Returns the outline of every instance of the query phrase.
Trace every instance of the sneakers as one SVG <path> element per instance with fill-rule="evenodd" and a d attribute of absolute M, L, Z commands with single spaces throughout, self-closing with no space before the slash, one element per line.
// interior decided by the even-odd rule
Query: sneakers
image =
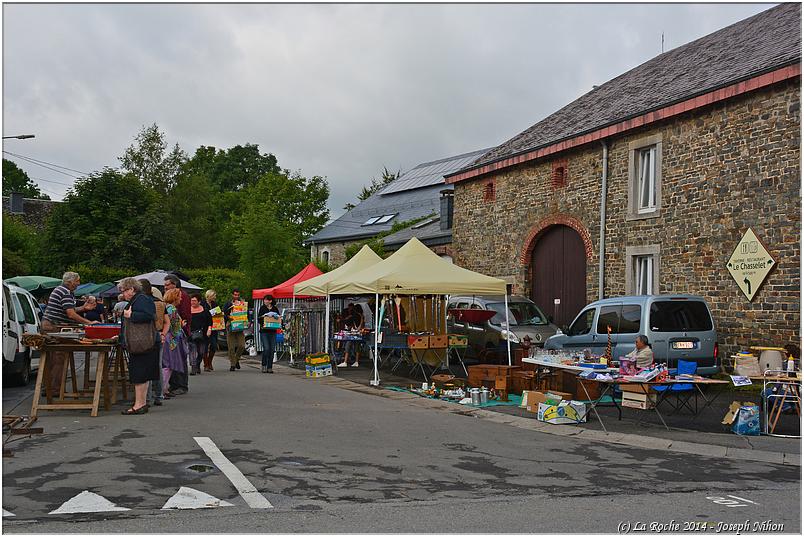
<path fill-rule="evenodd" d="M 345 361 L 338 364 L 337 365 L 338 368 L 344 367 L 348 367 L 348 365 Z"/>
<path fill-rule="evenodd" d="M 355 363 L 351 364 L 351 367 L 358 367 L 358 362 L 353 362 Z"/>

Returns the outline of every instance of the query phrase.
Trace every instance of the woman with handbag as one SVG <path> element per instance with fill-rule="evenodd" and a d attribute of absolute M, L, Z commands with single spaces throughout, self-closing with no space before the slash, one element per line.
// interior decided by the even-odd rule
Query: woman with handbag
<path fill-rule="evenodd" d="M 128 277 L 121 280 L 118 286 L 128 304 L 122 315 L 121 339 L 129 355 L 129 379 L 134 388 L 135 400 L 131 408 L 122 411 L 122 415 L 137 415 L 147 413 L 149 408 L 146 399 L 149 382 L 158 378 L 159 374 L 159 360 L 155 326 L 155 319 L 156 315 L 154 303 L 152 298 L 143 294 L 141 284 L 137 279 Z"/>
<path fill-rule="evenodd" d="M 167 389 L 169 385 L 169 380 L 173 371 L 184 373 L 189 349 L 178 308 L 181 301 L 181 291 L 177 288 L 173 288 L 165 292 L 163 300 L 166 304 L 166 315 L 170 322 L 164 324 L 161 335 L 162 347 L 162 360 L 163 384 L 166 389 L 165 394 L 166 400 L 175 397 Z"/>
<path fill-rule="evenodd" d="M 190 375 L 201 374 L 201 362 L 205 358 L 207 351 L 207 347 L 211 331 L 212 320 L 209 312 L 202 304 L 199 295 L 195 294 L 190 298 L 192 316 L 191 321 L 190 352 L 190 361 L 192 368 Z"/>

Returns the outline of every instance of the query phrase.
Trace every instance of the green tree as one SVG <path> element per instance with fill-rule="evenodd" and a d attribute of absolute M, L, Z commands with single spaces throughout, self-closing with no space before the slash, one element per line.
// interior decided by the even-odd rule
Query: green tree
<path fill-rule="evenodd" d="M 370 185 L 362 187 L 361 191 L 358 195 L 359 202 L 367 200 L 370 197 L 375 193 L 395 180 L 401 175 L 401 171 L 397 171 L 396 173 L 390 172 L 387 167 L 384 167 L 380 178 L 372 178 Z M 350 211 L 357 206 L 352 203 L 347 203 L 344 207 L 345 211 Z"/>
<path fill-rule="evenodd" d="M 198 148 L 193 156 L 183 166 L 185 173 L 206 175 L 211 183 L 221 192 L 234 191 L 240 191 L 256 184 L 260 177 L 268 173 L 281 173 L 275 155 L 260 153 L 258 144 L 248 144 L 242 145 L 237 145 L 226 150 L 218 150 L 214 147 L 208 146 L 202 146 Z"/>
<path fill-rule="evenodd" d="M 160 224 L 162 216 L 159 210 L 157 194 L 132 175 L 123 175 L 112 169 L 107 168 L 77 181 L 61 203 L 56 206 L 48 219 L 43 238 L 47 247 L 44 255 L 46 266 L 53 272 L 58 272 L 69 266 L 83 264 L 93 267 L 130 267 L 138 271 L 151 270 L 157 257 L 168 249 L 166 242 L 168 238 Z"/>
<path fill-rule="evenodd" d="M 134 143 L 130 145 L 119 159 L 123 169 L 132 174 L 144 184 L 164 195 L 170 192 L 183 165 L 187 160 L 187 156 L 177 143 L 169 152 L 165 134 L 159 130 L 159 126 L 155 123 L 142 129 L 135 138 Z"/>
<path fill-rule="evenodd" d="M 17 217 L 3 214 L 2 219 L 3 226 L 2 233 L 3 244 L 2 249 L 3 254 L 2 267 L 2 274 L 4 279 L 20 275 L 27 275 L 32 273 L 37 261 L 39 246 L 39 239 L 35 231 L 25 224 Z"/>
<path fill-rule="evenodd" d="M 26 172 L 17 166 L 14 162 L 4 158 L 2 162 L 2 192 L 3 196 L 8 196 L 13 192 L 21 192 L 25 198 L 36 199 L 50 200 L 49 196 L 41 192 L 39 188 L 29 177 Z"/>
<path fill-rule="evenodd" d="M 205 268 L 187 269 L 185 272 L 194 284 L 200 287 L 205 291 L 211 289 L 215 290 L 218 298 L 218 302 L 222 305 L 231 295 L 232 290 L 235 288 L 241 289 L 242 294 L 246 299 L 250 296 L 249 292 L 250 288 L 247 284 L 245 276 L 242 272 L 226 268 L 206 267 Z"/>

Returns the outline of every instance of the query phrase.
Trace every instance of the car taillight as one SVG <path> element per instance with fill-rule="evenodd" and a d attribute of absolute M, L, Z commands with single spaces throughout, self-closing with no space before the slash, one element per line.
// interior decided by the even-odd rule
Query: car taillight
<path fill-rule="evenodd" d="M 719 349 L 718 344 L 719 343 L 715 342 L 714 347 L 714 356 L 715 364 L 717 365 L 718 356 L 719 354 Z"/>

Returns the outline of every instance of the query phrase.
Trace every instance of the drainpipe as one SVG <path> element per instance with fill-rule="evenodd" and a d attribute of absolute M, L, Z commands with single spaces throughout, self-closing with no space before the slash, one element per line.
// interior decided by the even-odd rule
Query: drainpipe
<path fill-rule="evenodd" d="M 599 252 L 598 299 L 604 299 L 604 294 L 605 238 L 606 210 L 607 182 L 608 170 L 608 155 L 609 149 L 608 144 L 605 140 L 601 142 L 603 147 L 603 162 L 600 205 L 600 220 L 599 243 Z"/>

